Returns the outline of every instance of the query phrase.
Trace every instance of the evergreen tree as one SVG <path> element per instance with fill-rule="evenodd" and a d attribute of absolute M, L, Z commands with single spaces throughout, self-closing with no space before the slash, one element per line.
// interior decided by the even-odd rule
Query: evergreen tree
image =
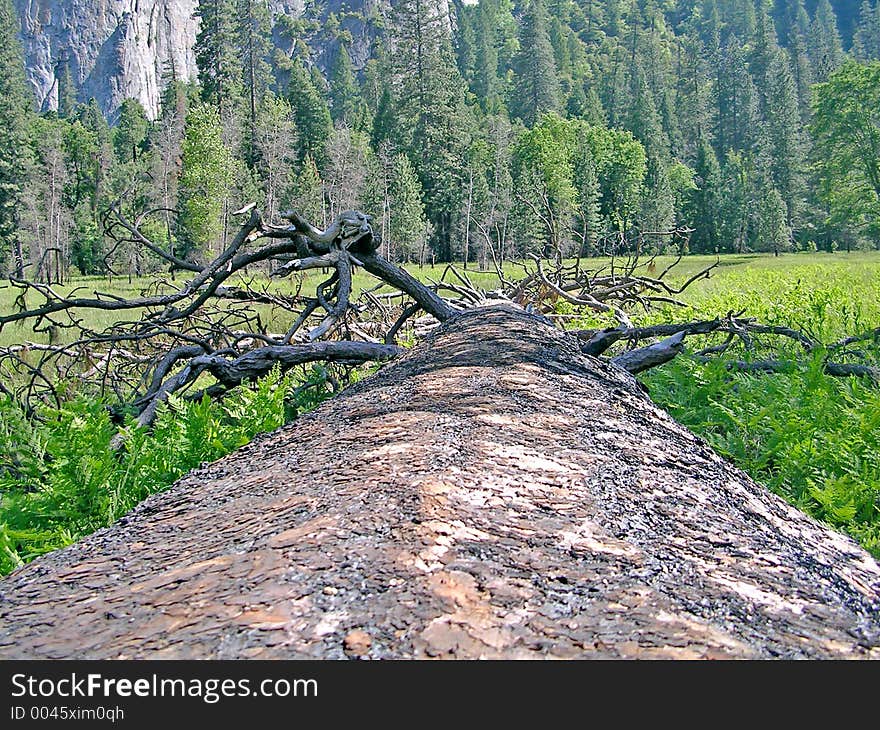
<path fill-rule="evenodd" d="M 725 157 L 722 173 L 722 183 L 720 197 L 719 237 L 722 251 L 732 253 L 743 253 L 749 250 L 750 234 L 750 220 L 754 209 L 753 198 L 752 166 L 750 156 L 730 150 Z"/>
<path fill-rule="evenodd" d="M 453 252 L 453 239 L 461 209 L 465 152 L 470 142 L 472 118 L 465 104 L 466 87 L 455 62 L 448 17 L 441 13 L 442 6 L 419 0 L 402 0 L 395 8 L 394 32 L 399 51 L 395 59 L 394 76 L 396 96 L 395 117 L 398 134 L 405 141 L 398 147 L 406 151 L 418 174 L 424 193 L 424 203 L 434 231 L 435 253 L 440 260 L 450 260 Z"/>
<path fill-rule="evenodd" d="M 257 161 L 257 130 L 259 110 L 271 84 L 271 69 L 267 61 L 271 51 L 271 16 L 266 0 L 237 0 L 237 47 L 241 55 L 242 78 L 241 82 L 247 106 L 246 126 L 247 130 L 244 141 L 244 158 L 249 167 L 253 168 Z"/>
<path fill-rule="evenodd" d="M 474 28 L 474 9 L 462 6 L 457 14 L 457 20 L 458 26 L 454 45 L 457 65 L 461 76 L 469 86 L 473 87 L 476 62 L 476 49 L 477 41 Z"/>
<path fill-rule="evenodd" d="M 758 93 L 748 68 L 747 53 L 737 36 L 732 36 L 723 48 L 718 62 L 715 89 L 716 104 L 715 133 L 715 147 L 720 157 L 730 150 L 751 150 L 754 146 L 759 118 L 758 105 Z"/>
<path fill-rule="evenodd" d="M 166 244 L 171 250 L 176 244 L 177 224 L 172 212 L 177 208 L 178 189 L 181 149 L 189 100 L 187 85 L 175 78 L 172 64 L 170 73 L 166 75 L 166 84 L 161 97 L 159 118 L 153 128 L 150 140 L 150 146 L 154 151 L 152 177 L 155 183 L 154 198 L 154 205 L 162 209 L 164 228 L 163 232 Z"/>
<path fill-rule="evenodd" d="M 326 222 L 326 208 L 324 200 L 324 185 L 318 168 L 313 158 L 307 154 L 303 162 L 300 174 L 295 177 L 291 187 L 290 196 L 293 207 L 308 220 L 322 227 Z"/>
<path fill-rule="evenodd" d="M 802 122 L 807 122 L 810 114 L 811 94 L 811 86 L 813 82 L 813 69 L 808 55 L 809 19 L 802 0 L 796 0 L 795 18 L 789 36 L 788 50 L 791 58 L 791 66 L 798 98 L 798 103 Z"/>
<path fill-rule="evenodd" d="M 853 41 L 853 53 L 860 60 L 865 61 L 880 60 L 880 2 L 871 2 L 871 0 L 863 0 L 860 11 L 859 20 Z"/>
<path fill-rule="evenodd" d="M 647 156 L 646 173 L 640 214 L 638 224 L 643 231 L 652 232 L 661 232 L 670 230 L 674 227 L 675 219 L 675 198 L 664 163 L 657 155 L 655 151 L 651 151 Z"/>
<path fill-rule="evenodd" d="M 386 82 L 383 86 L 377 109 L 373 118 L 371 134 L 371 145 L 376 151 L 387 144 L 394 144 L 396 136 L 395 106 L 392 96 L 390 85 Z"/>
<path fill-rule="evenodd" d="M 341 122 L 350 128 L 360 129 L 364 124 L 366 115 L 363 103 L 346 46 L 344 42 L 340 42 L 338 49 L 330 74 L 330 111 L 333 122 Z"/>
<path fill-rule="evenodd" d="M 726 28 L 728 32 L 742 39 L 751 39 L 755 34 L 757 22 L 756 13 L 756 0 L 716 0 Z M 763 5 L 763 0 L 758 1 Z"/>
<path fill-rule="evenodd" d="M 58 101 L 57 110 L 59 117 L 66 119 L 74 115 L 77 104 L 77 97 L 76 88 L 72 78 L 70 67 L 69 59 L 66 51 L 62 51 L 55 68 L 56 82 L 58 86 Z"/>
<path fill-rule="evenodd" d="M 827 79 L 829 74 L 839 67 L 845 58 L 835 16 L 829 0 L 819 0 L 810 30 L 809 46 L 808 50 L 813 64 L 815 81 L 823 82 Z"/>
<path fill-rule="evenodd" d="M 691 250 L 697 253 L 718 251 L 720 245 L 721 203 L 720 199 L 722 183 L 721 170 L 715 152 L 704 137 L 699 142 L 695 165 L 695 186 L 687 197 L 686 208 L 687 217 L 694 229 L 690 240 Z"/>
<path fill-rule="evenodd" d="M 755 22 L 755 30 L 752 40 L 748 63 L 750 72 L 758 87 L 759 91 L 763 91 L 768 79 L 771 64 L 776 54 L 778 47 L 776 40 L 776 32 L 767 6 L 763 1 L 759 0 Z M 763 115 L 766 111 L 763 97 L 759 101 L 759 111 Z"/>
<path fill-rule="evenodd" d="M 242 63 L 238 52 L 237 15 L 236 0 L 199 0 L 196 14 L 199 19 L 199 28 L 194 47 L 202 98 L 217 108 L 224 123 L 241 97 L 242 87 Z"/>
<path fill-rule="evenodd" d="M 323 97 L 313 82 L 311 74 L 306 70 L 300 59 L 296 59 L 292 66 L 288 96 L 293 112 L 294 122 L 299 133 L 298 160 L 302 162 L 309 156 L 317 165 L 322 165 L 326 159 L 326 143 L 332 130 L 331 116 Z"/>
<path fill-rule="evenodd" d="M 528 126 L 532 126 L 544 112 L 560 109 L 560 92 L 553 50 L 548 34 L 546 14 L 541 0 L 532 0 L 524 12 L 520 33 L 520 50 L 514 61 L 515 80 L 514 85 L 514 95 L 510 103 L 511 112 L 522 120 Z"/>
<path fill-rule="evenodd" d="M 601 231 L 600 198 L 601 193 L 597 169 L 590 147 L 582 140 L 576 144 L 572 160 L 573 181 L 576 192 L 576 201 L 574 225 L 574 233 L 579 245 L 579 255 L 589 255 L 597 253 L 596 245 Z"/>
<path fill-rule="evenodd" d="M 471 88 L 482 108 L 485 113 L 498 113 L 502 108 L 502 83 L 498 76 L 499 58 L 498 52 L 496 47 L 497 35 L 494 23 L 495 13 L 491 12 L 489 3 L 479 3 L 476 8 L 476 23 L 477 31 L 475 36 L 474 69 Z"/>
<path fill-rule="evenodd" d="M 679 124 L 681 135 L 680 147 L 674 151 L 684 159 L 694 160 L 700 142 L 711 128 L 711 110 L 712 106 L 710 78 L 709 72 L 711 61 L 701 37 L 701 16 L 695 11 L 682 24 L 682 34 L 678 39 L 676 51 L 676 67 L 675 108 L 688 111 L 680 115 Z"/>
<path fill-rule="evenodd" d="M 647 79 L 641 68 L 637 66 L 631 81 L 630 104 L 625 127 L 648 149 L 659 159 L 667 157 L 669 153 L 668 146 L 668 140 L 663 130 L 660 117 L 655 106 L 654 99 L 648 84 Z"/>
<path fill-rule="evenodd" d="M 768 69 L 763 93 L 765 110 L 764 143 L 768 149 L 769 171 L 776 190 L 784 202 L 786 209 L 785 222 L 790 227 L 797 227 L 803 206 L 806 188 L 806 147 L 802 132 L 796 87 L 785 54 L 777 49 L 772 58 Z"/>
<path fill-rule="evenodd" d="M 428 225 L 422 200 L 422 191 L 416 172 L 406 155 L 398 154 L 393 159 L 390 172 L 389 191 L 389 234 L 388 249 L 390 256 L 400 256 L 407 261 L 412 261 L 418 256 L 420 244 Z"/>
<path fill-rule="evenodd" d="M 791 239 L 790 230 L 786 222 L 787 212 L 785 203 L 777 189 L 771 184 L 766 184 L 759 188 L 758 203 L 755 221 L 755 249 L 761 251 L 771 251 L 776 255 L 789 249 Z"/>
<path fill-rule="evenodd" d="M 11 257 L 12 271 L 16 276 L 23 277 L 25 264 L 19 227 L 22 198 L 29 170 L 28 132 L 32 113 L 32 101 L 26 85 L 24 70 L 24 56 L 18 37 L 18 18 L 10 0 L 0 0 L 0 268 Z"/>
<path fill-rule="evenodd" d="M 149 123 L 143 106 L 136 99 L 125 99 L 120 107 L 118 123 L 112 133 L 113 144 L 118 159 L 123 162 L 136 162 L 146 145 L 149 131 Z"/>
<path fill-rule="evenodd" d="M 108 123 L 95 99 L 91 97 L 87 105 L 80 107 L 77 116 L 77 120 L 88 137 L 89 145 L 79 167 L 79 181 L 82 186 L 81 190 L 86 193 L 89 212 L 95 225 L 98 218 L 100 203 L 103 193 L 103 187 L 112 161 L 111 132 Z"/>

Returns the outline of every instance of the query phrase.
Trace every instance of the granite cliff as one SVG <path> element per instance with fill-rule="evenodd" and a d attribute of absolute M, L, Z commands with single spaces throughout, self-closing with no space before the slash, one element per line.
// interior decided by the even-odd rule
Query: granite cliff
<path fill-rule="evenodd" d="M 13 0 L 21 21 L 21 35 L 26 57 L 28 78 L 40 107 L 45 110 L 57 108 L 60 87 L 67 73 L 80 102 L 94 97 L 110 118 L 125 98 L 138 98 L 151 117 L 157 113 L 164 75 L 172 71 L 180 79 L 192 79 L 197 75 L 193 46 L 198 31 L 197 0 Z M 362 68 L 370 56 L 371 43 L 389 6 L 388 0 L 329 0 L 317 7 L 302 0 L 268 0 L 275 20 L 284 15 L 304 20 L 296 40 L 307 43 L 313 61 L 326 72 L 335 56 L 340 32 L 349 37 L 349 51 L 355 68 Z M 294 40 L 276 25 L 273 39 L 275 46 L 288 55 L 294 51 Z M 439 0 L 442 11 L 448 12 L 447 0 Z M 332 13 L 334 23 L 326 23 Z"/>
<path fill-rule="evenodd" d="M 196 0 L 47 0 L 14 0 L 23 25 L 21 34 L 27 62 L 27 76 L 42 109 L 57 109 L 59 89 L 66 64 L 79 99 L 96 98 L 106 113 L 112 115 L 124 98 L 137 98 L 151 115 L 157 111 L 163 73 L 173 65 L 174 71 L 180 78 L 192 78 L 197 72 L 192 48 L 199 22 L 193 16 L 197 4 Z"/>

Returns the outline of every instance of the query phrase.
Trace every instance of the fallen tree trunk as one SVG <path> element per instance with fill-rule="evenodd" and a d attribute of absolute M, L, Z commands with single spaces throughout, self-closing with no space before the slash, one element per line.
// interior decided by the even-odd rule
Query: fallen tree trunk
<path fill-rule="evenodd" d="M 464 312 L 442 325 L 425 343 L 312 413 L 213 464 L 195 470 L 166 492 L 150 498 L 119 522 L 64 550 L 40 558 L 0 582 L 0 657 L 100 658 L 587 657 L 877 657 L 880 653 L 880 567 L 864 550 L 758 486 L 652 403 L 623 369 L 580 354 L 578 341 L 511 307 Z"/>

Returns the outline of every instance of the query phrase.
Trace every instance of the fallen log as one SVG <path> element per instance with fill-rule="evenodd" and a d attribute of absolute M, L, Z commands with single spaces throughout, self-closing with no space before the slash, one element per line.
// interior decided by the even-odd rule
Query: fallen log
<path fill-rule="evenodd" d="M 877 658 L 880 654 L 880 568 L 864 549 L 763 489 L 652 403 L 632 376 L 621 368 L 580 353 L 579 341 L 522 312 L 503 306 L 465 312 L 446 321 L 421 345 L 304 417 L 218 461 L 195 470 L 166 492 L 151 497 L 119 522 L 63 550 L 41 557 L 0 581 L 0 658 L 549 658 Z"/>

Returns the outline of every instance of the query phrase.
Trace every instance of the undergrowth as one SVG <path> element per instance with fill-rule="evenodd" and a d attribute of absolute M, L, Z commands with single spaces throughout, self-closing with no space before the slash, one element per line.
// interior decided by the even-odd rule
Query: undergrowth
<path fill-rule="evenodd" d="M 106 404 L 79 395 L 58 408 L 41 410 L 39 419 L 27 419 L 8 398 L 0 399 L 0 574 L 4 574 L 43 553 L 60 548 L 118 519 L 147 497 L 168 487 L 180 476 L 204 462 L 213 461 L 251 441 L 256 435 L 278 428 L 331 395 L 325 370 L 315 366 L 306 375 L 274 372 L 255 383 L 238 388 L 220 403 L 205 398 L 195 403 L 172 397 L 163 407 L 152 432 L 127 424 L 124 430 L 127 436 L 123 449 L 114 453 L 109 444 L 117 430 Z"/>
<path fill-rule="evenodd" d="M 109 447 L 116 428 L 104 403 L 75 395 L 59 409 L 43 411 L 39 420 L 28 420 L 10 401 L 0 399 L 0 575 L 43 553 L 64 546 L 118 519 L 149 495 L 165 489 L 188 470 L 229 453 L 262 433 L 279 427 L 332 394 L 322 367 L 303 373 L 282 375 L 276 372 L 254 384 L 238 388 L 222 402 L 170 400 L 150 432 L 127 425 L 126 447 L 115 454 Z M 685 355 L 642 376 L 656 402 L 758 481 L 808 513 L 853 536 L 880 558 L 880 388 L 861 378 L 831 378 L 822 372 L 821 351 L 807 360 L 797 345 L 785 345 L 777 355 L 790 361 L 791 369 L 783 374 L 759 375 L 728 371 L 722 359 L 706 366 Z M 728 271 L 692 287 L 682 295 L 692 307 L 684 310 L 671 308 L 641 316 L 641 323 L 709 318 L 743 310 L 764 323 L 794 326 L 823 343 L 880 325 L 880 268 L 874 263 L 834 258 L 824 263 L 760 265 Z M 611 322 L 600 315 L 568 321 L 567 327 L 605 326 Z M 877 342 L 865 344 L 876 365 L 880 361 Z M 691 345 L 705 346 L 706 340 L 693 339 Z"/>
<path fill-rule="evenodd" d="M 821 362 L 814 360 L 803 367 L 794 367 L 791 373 L 758 376 L 728 371 L 722 361 L 706 366 L 684 356 L 645 376 L 652 398 L 680 422 L 707 440 L 718 453 L 728 458 L 758 481 L 802 510 L 851 535 L 876 556 L 880 558 L 880 388 L 861 378 L 833 378 L 822 373 Z"/>
<path fill-rule="evenodd" d="M 723 358 L 706 366 L 684 355 L 642 377 L 654 400 L 759 482 L 804 511 L 851 535 L 876 556 L 880 558 L 880 387 L 865 378 L 836 378 L 822 372 L 823 350 L 808 358 L 794 342 L 783 344 L 776 357 L 790 362 L 790 371 L 778 374 L 744 374 L 727 370 Z M 711 280 L 703 287 L 688 292 L 689 300 L 702 316 L 712 317 L 742 310 L 764 323 L 797 328 L 819 342 L 829 343 L 843 336 L 865 332 L 880 325 L 880 268 L 875 264 L 846 265 L 845 260 L 832 260 L 825 264 L 792 265 L 784 269 L 743 269 Z M 880 343 L 868 341 L 861 348 L 869 364 L 880 365 Z M 655 318 L 688 318 L 690 314 L 666 311 Z M 696 348 L 708 343 L 694 338 L 690 344 Z M 737 359 L 749 360 L 749 352 L 738 352 Z"/>

